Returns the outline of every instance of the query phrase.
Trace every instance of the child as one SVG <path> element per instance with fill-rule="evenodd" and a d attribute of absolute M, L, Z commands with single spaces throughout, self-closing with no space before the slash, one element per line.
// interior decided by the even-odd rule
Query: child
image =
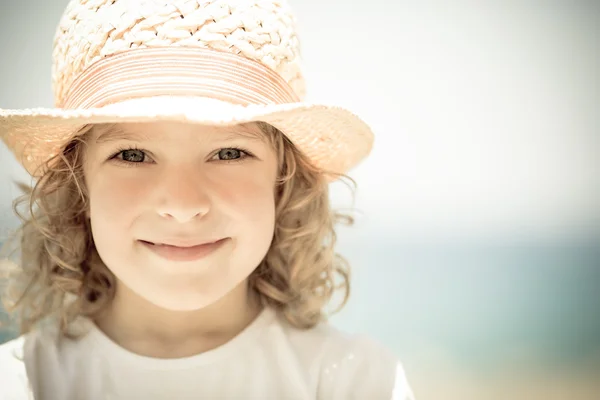
<path fill-rule="evenodd" d="M 373 141 L 369 127 L 352 113 L 338 107 L 303 103 L 304 83 L 299 64 L 299 45 L 290 8 L 283 0 L 212 1 L 71 0 L 55 35 L 53 79 L 57 109 L 0 110 L 0 137 L 37 182 L 33 190 L 19 201 L 30 206 L 18 236 L 21 255 L 10 272 L 3 302 L 19 323 L 21 336 L 0 346 L 0 398 L 71 399 L 383 399 L 413 399 L 400 364 L 386 349 L 367 339 L 347 335 L 326 324 L 324 309 L 337 288 L 347 297 L 350 288 L 346 261 L 334 252 L 335 238 L 334 223 L 345 217 L 330 211 L 327 182 L 342 176 L 369 153 Z"/>

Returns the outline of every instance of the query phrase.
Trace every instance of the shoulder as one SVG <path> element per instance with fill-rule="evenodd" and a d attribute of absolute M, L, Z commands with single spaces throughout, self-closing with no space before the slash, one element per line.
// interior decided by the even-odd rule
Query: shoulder
<path fill-rule="evenodd" d="M 26 340 L 26 336 L 21 336 L 0 345 L 0 375 L 4 384 L 0 386 L 0 398 L 5 399 L 26 399 L 31 398 L 31 394 L 30 387 L 25 365 L 24 357 L 24 351 Z"/>
<path fill-rule="evenodd" d="M 8 382 L 8 385 L 0 384 L 0 399 L 34 399 L 38 393 L 42 392 L 43 388 L 51 387 L 55 389 L 63 385 L 68 385 L 67 381 L 69 370 L 69 364 L 74 357 L 85 357 L 89 354 L 77 351 L 76 342 L 59 334 L 57 322 L 51 319 L 38 325 L 27 333 L 0 345 L 0 383 Z"/>
<path fill-rule="evenodd" d="M 14 366 L 16 362 L 22 362 L 23 354 L 23 347 L 25 340 L 25 336 L 20 336 L 20 337 L 10 340 L 0 345 L 0 372 L 6 372 L 6 370 L 10 369 L 10 366 Z"/>
<path fill-rule="evenodd" d="M 318 380 L 318 397 L 329 399 L 362 399 L 409 400 L 413 399 L 412 391 L 407 381 L 402 364 L 392 351 L 379 342 L 364 335 L 349 334 L 338 329 L 327 323 L 322 323 L 309 330 L 301 330 L 290 327 L 286 328 L 288 338 L 299 354 L 312 358 L 313 368 Z"/>
<path fill-rule="evenodd" d="M 407 381 L 402 363 L 391 350 L 379 342 L 367 336 L 361 335 L 351 335 L 337 332 L 327 344 L 323 360 L 321 380 L 321 388 L 325 398 L 337 398 L 341 399 L 360 398 L 395 400 L 413 400 L 412 390 Z"/>

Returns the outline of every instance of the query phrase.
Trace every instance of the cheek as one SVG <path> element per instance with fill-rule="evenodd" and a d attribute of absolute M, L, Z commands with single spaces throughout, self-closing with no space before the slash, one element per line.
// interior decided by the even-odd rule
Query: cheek
<path fill-rule="evenodd" d="M 255 174 L 257 175 L 227 180 L 221 180 L 216 190 L 218 201 L 222 206 L 227 208 L 229 213 L 250 223 L 273 223 L 275 209 L 274 180 L 269 179 L 269 176 L 265 174 Z"/>
<path fill-rule="evenodd" d="M 109 225 L 122 226 L 130 223 L 131 219 L 135 217 L 135 210 L 139 207 L 140 199 L 145 198 L 147 192 L 151 186 L 141 179 L 129 179 L 112 174 L 107 174 L 102 176 L 97 175 L 89 188 L 90 206 L 90 215 L 93 223 L 105 225 Z"/>

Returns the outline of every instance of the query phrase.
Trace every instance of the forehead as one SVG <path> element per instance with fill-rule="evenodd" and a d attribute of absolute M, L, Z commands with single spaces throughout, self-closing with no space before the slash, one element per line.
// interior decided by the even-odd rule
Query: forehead
<path fill-rule="evenodd" d="M 256 123 L 251 123 L 226 126 L 212 126 L 188 123 L 170 122 L 150 122 L 148 123 L 132 123 L 98 124 L 93 127 L 92 139 L 95 143 L 102 144 L 122 140 L 149 141 L 157 139 L 168 139 L 175 135 L 190 134 L 217 137 L 222 140 L 243 138 L 257 140 L 264 140 L 265 134 Z"/>

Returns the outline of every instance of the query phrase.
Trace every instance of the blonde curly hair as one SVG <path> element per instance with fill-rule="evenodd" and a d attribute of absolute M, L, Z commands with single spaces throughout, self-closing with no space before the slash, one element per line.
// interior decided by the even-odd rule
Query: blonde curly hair
<path fill-rule="evenodd" d="M 101 260 L 96 250 L 87 215 L 88 200 L 83 171 L 86 141 L 96 125 L 88 125 L 57 155 L 43 166 L 45 172 L 32 188 L 19 184 L 25 194 L 13 201 L 13 210 L 23 222 L 2 251 L 10 251 L 10 258 L 19 249 L 21 258 L 15 263 L 6 263 L 4 269 L 3 302 L 20 334 L 28 333 L 35 325 L 51 315 L 60 317 L 60 330 L 66 334 L 68 325 L 79 316 L 94 318 L 105 309 L 115 293 L 115 277 Z M 351 215 L 335 212 L 330 207 L 328 185 L 325 172 L 318 169 L 276 128 L 263 122 L 256 122 L 274 148 L 278 157 L 279 176 L 277 181 L 274 237 L 268 252 L 249 278 L 250 288 L 255 290 L 263 305 L 278 309 L 293 326 L 303 329 L 312 327 L 328 317 L 324 310 L 338 289 L 344 295 L 334 312 L 339 311 L 347 302 L 350 290 L 348 261 L 335 252 L 336 234 L 333 226 L 338 222 L 353 224 Z M 19 212 L 19 206 L 28 205 L 26 213 Z M 349 180 L 355 187 L 355 183 L 348 176 L 338 176 Z"/>

